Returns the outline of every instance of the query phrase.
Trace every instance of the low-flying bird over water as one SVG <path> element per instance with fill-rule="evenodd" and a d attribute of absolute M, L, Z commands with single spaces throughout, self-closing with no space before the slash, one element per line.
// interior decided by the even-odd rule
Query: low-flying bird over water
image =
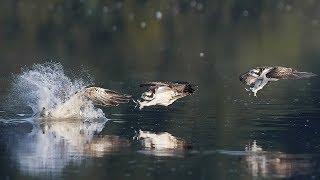
<path fill-rule="evenodd" d="M 142 100 L 138 100 L 137 103 L 138 104 L 140 109 L 141 109 L 147 106 L 152 106 L 156 105 L 167 106 L 171 105 L 172 103 L 181 98 L 187 96 L 191 94 L 195 91 L 194 87 L 189 83 L 185 82 L 148 82 L 146 83 L 140 84 L 140 87 L 148 87 L 149 89 L 140 96 Z"/>
<path fill-rule="evenodd" d="M 78 97 L 86 98 L 91 101 L 94 105 L 103 106 L 117 106 L 120 104 L 124 103 L 128 103 L 131 99 L 131 95 L 123 94 L 122 94 L 118 92 L 107 89 L 106 89 L 99 87 L 86 87 L 85 89 L 76 93 L 75 96 L 80 96 Z"/>
<path fill-rule="evenodd" d="M 69 98 L 62 103 L 52 108 L 46 109 L 44 106 L 40 114 L 41 117 L 75 117 L 80 116 L 84 113 L 84 109 L 93 105 L 96 106 L 117 106 L 123 103 L 128 103 L 131 99 L 131 95 L 122 94 L 118 92 L 98 87 L 90 86 L 92 87 L 87 87 L 77 92 Z"/>
<path fill-rule="evenodd" d="M 271 67 L 267 66 L 265 67 L 258 67 L 254 68 L 243 74 L 239 77 L 240 81 L 245 84 L 249 86 L 251 86 L 246 90 L 251 91 L 255 94 L 253 95 L 256 96 L 257 92 L 263 88 L 269 81 L 277 81 L 283 79 L 290 79 L 292 80 L 310 78 L 318 75 L 315 74 L 310 72 L 300 72 L 292 68 L 277 66 Z"/>

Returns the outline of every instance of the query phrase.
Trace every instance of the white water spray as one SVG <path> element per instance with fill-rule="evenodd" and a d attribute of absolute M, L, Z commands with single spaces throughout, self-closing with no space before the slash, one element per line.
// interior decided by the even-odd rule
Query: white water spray
<path fill-rule="evenodd" d="M 33 110 L 34 114 L 39 114 L 44 109 L 53 118 L 103 118 L 104 114 L 102 110 L 93 106 L 92 102 L 82 98 L 74 98 L 74 94 L 92 83 L 89 79 L 86 83 L 80 76 L 74 79 L 67 77 L 60 63 L 46 63 L 44 64 L 36 64 L 32 66 L 32 68 L 23 69 L 23 72 L 15 77 L 13 81 L 12 97 L 21 104 L 28 106 Z"/>

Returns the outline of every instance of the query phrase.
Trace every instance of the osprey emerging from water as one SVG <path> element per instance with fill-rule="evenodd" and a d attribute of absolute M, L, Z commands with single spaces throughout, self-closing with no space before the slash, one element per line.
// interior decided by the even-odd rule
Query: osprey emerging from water
<path fill-rule="evenodd" d="M 122 103 L 128 103 L 131 99 L 131 95 L 122 94 L 111 90 L 98 87 L 85 87 L 85 88 L 77 92 L 69 98 L 63 103 L 53 108 L 47 109 L 43 107 L 42 111 L 40 113 L 40 117 L 56 117 L 54 118 L 63 117 L 77 117 L 81 116 L 84 112 L 83 110 L 87 107 L 94 105 L 97 106 L 117 106 Z"/>
<path fill-rule="evenodd" d="M 294 69 L 285 67 L 277 66 L 273 67 L 258 67 L 254 68 L 247 72 L 241 75 L 240 76 L 239 78 L 241 82 L 251 87 L 247 91 L 251 91 L 255 94 L 253 95 L 256 96 L 257 92 L 263 88 L 269 81 L 277 81 L 281 79 L 294 79 L 292 80 L 299 79 L 309 78 L 312 77 L 317 76 L 316 74 L 309 72 L 300 72 Z"/>
<path fill-rule="evenodd" d="M 192 86 L 191 84 L 184 82 L 149 82 L 141 84 L 140 83 L 140 87 L 149 87 L 148 91 L 144 92 L 141 96 L 142 101 L 138 100 L 137 103 L 138 104 L 140 109 L 144 108 L 146 106 L 152 106 L 157 105 L 168 106 L 177 100 L 188 95 L 192 94 L 195 90 Z"/>
<path fill-rule="evenodd" d="M 89 100 L 95 105 L 104 106 L 117 106 L 122 103 L 128 103 L 130 100 L 131 99 L 131 95 L 122 94 L 118 92 L 107 89 L 106 89 L 99 87 L 88 87 L 83 90 L 76 93 L 75 96 L 83 96 L 81 97 L 86 98 Z"/>

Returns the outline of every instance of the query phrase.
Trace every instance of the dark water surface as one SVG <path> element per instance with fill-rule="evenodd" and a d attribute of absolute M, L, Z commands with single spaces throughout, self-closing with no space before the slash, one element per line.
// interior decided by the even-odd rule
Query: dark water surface
<path fill-rule="evenodd" d="M 256 65 L 283 65 L 319 74 L 320 42 L 320 3 L 316 1 L 255 0 L 237 1 L 229 0 L 195 1 L 191 0 L 131 1 L 74 0 L 66 1 L 42 1 L 2 0 L 0 6 L 0 179 L 203 179 L 272 179 L 277 178 L 320 179 L 320 80 L 282 81 L 272 83 L 259 92 L 257 98 L 248 95 L 238 80 L 238 75 Z M 151 80 L 188 81 L 198 85 L 198 89 L 194 95 L 181 99 L 169 107 L 148 107 L 140 111 L 132 103 L 112 108 L 103 108 L 106 118 L 85 120 L 73 119 L 46 120 L 33 118 L 30 108 L 24 105 L 12 104 L 6 99 L 12 90 L 12 74 L 20 74 L 23 67 L 49 61 L 60 62 L 70 77 L 77 71 L 86 70 L 93 76 L 96 82 L 108 88 L 131 94 L 137 99 L 141 93 L 137 83 Z M 157 146 L 140 137 L 147 134 L 155 140 L 161 139 L 162 145 Z"/>

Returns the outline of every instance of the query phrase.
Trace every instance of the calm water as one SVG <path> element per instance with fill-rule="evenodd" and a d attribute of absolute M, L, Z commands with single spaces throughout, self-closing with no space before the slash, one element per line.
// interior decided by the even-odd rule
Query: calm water
<path fill-rule="evenodd" d="M 257 98 L 250 96 L 238 80 L 238 75 L 257 65 L 283 65 L 319 74 L 320 43 L 320 3 L 316 1 L 249 0 L 236 2 L 231 0 L 193 1 L 184 0 L 140 1 L 114 1 L 106 2 L 101 0 L 59 1 L 17 1 L 5 0 L 0 3 L 0 166 L 0 179 L 187 179 L 272 179 L 277 178 L 318 179 L 320 175 L 320 80 L 282 81 L 272 83 L 259 92 Z M 96 83 L 108 88 L 130 94 L 137 100 L 143 91 L 138 86 L 139 82 L 159 80 L 174 81 L 189 81 L 199 86 L 195 94 L 179 100 L 169 107 L 150 107 L 139 111 L 133 102 L 127 105 L 102 109 L 107 118 L 93 119 L 64 119 L 46 120 L 33 118 L 29 105 L 18 101 L 18 97 L 9 96 L 13 90 L 13 76 L 22 74 L 22 68 L 50 61 L 61 62 L 67 77 L 78 79 L 89 73 Z M 159 138 L 166 143 L 149 149 L 150 142 Z M 146 134 L 156 138 L 152 139 L 141 138 Z"/>

